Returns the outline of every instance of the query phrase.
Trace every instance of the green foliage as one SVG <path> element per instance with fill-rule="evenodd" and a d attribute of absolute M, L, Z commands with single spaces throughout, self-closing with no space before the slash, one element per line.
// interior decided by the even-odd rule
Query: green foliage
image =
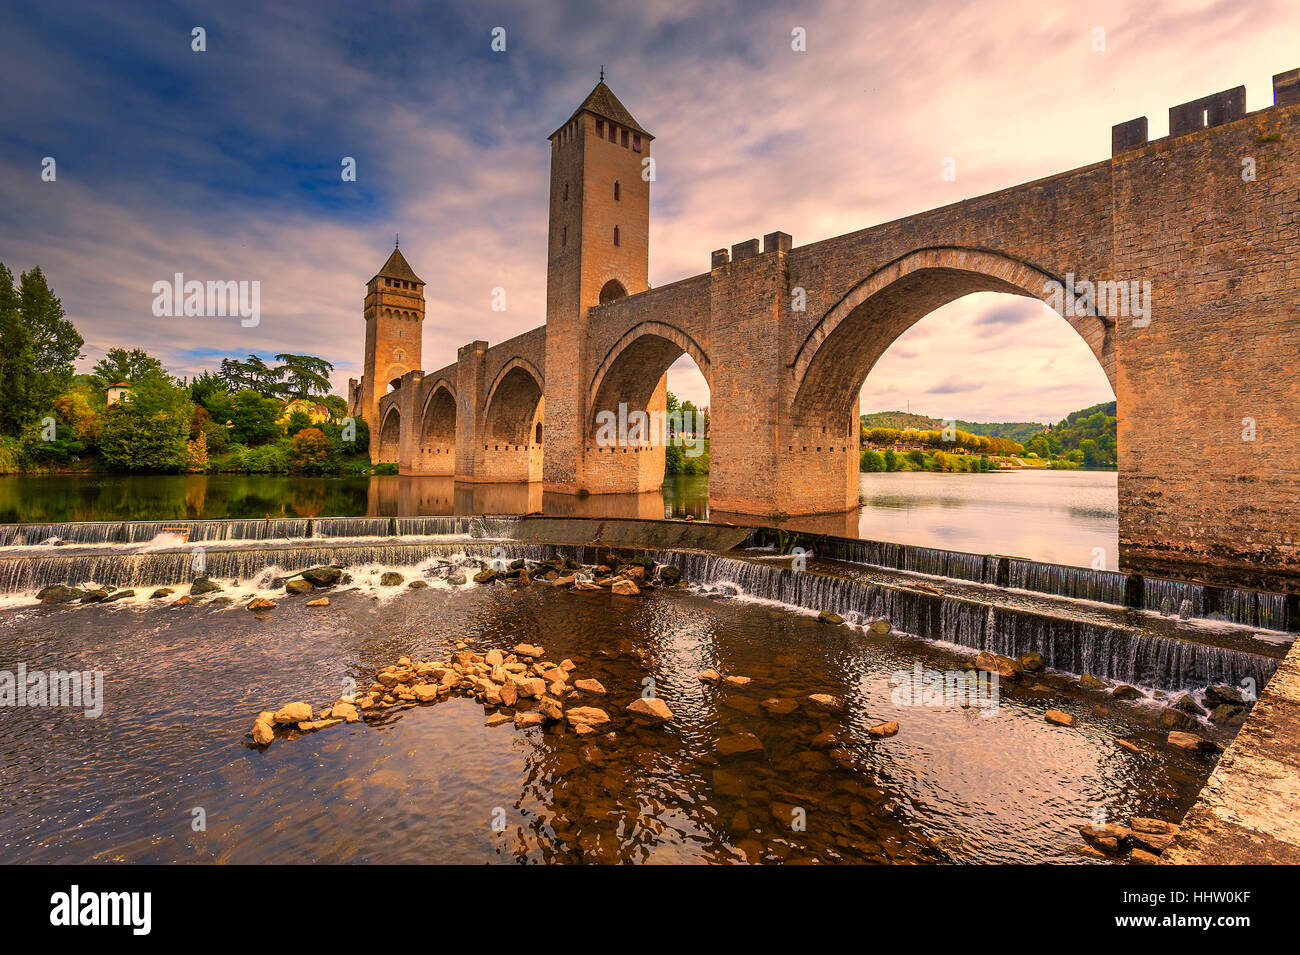
<path fill-rule="evenodd" d="M 32 423 L 51 413 L 53 400 L 71 383 L 75 359 L 80 358 L 83 340 L 71 322 L 65 318 L 61 303 L 49 287 L 39 267 L 23 273 L 16 288 L 12 273 L 0 262 L 0 434 L 17 437 Z"/>
<path fill-rule="evenodd" d="M 164 374 L 153 371 L 134 383 L 131 392 L 106 412 L 100 431 L 100 449 L 106 463 L 112 468 L 129 471 L 164 471 L 179 470 L 185 466 L 193 408 L 186 391 L 178 387 Z"/>
<path fill-rule="evenodd" d="M 864 428 L 884 428 L 894 430 L 941 431 L 945 425 L 943 420 L 923 415 L 898 411 L 863 414 L 860 419 Z M 990 423 L 958 420 L 953 423 L 960 430 L 983 436 L 1005 439 L 1022 444 L 1035 434 L 1044 430 L 1044 426 L 1037 422 L 1000 422 Z"/>
<path fill-rule="evenodd" d="M 132 383 L 151 374 L 163 374 L 164 370 L 161 361 L 147 354 L 143 349 L 135 348 L 128 350 L 119 346 L 108 350 L 104 358 L 96 363 L 90 377 L 99 389 L 105 389 L 114 384 L 123 382 Z"/>
<path fill-rule="evenodd" d="M 283 364 L 274 372 L 279 380 L 279 389 L 277 393 L 287 398 L 306 398 L 314 394 L 327 395 L 330 390 L 329 374 L 333 371 L 333 364 L 316 356 L 291 354 L 278 354 L 274 357 Z"/>
<path fill-rule="evenodd" d="M 875 449 L 865 448 L 860 451 L 860 471 L 865 472 L 882 472 L 886 470 L 886 463 L 884 455 Z"/>
<path fill-rule="evenodd" d="M 235 394 L 230 404 L 231 438 L 236 442 L 250 446 L 263 444 L 277 439 L 284 434 L 279 421 L 284 406 L 275 398 L 266 398 L 253 390 L 245 390 Z"/>

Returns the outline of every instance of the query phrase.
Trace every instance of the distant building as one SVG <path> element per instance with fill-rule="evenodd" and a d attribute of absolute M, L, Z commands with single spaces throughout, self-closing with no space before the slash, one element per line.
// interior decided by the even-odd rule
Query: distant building
<path fill-rule="evenodd" d="M 121 382 L 110 385 L 107 390 L 106 399 L 106 403 L 109 408 L 120 402 L 130 391 L 130 384 L 127 382 Z"/>
<path fill-rule="evenodd" d="M 287 424 L 291 416 L 297 411 L 302 411 L 307 414 L 313 424 L 319 424 L 328 421 L 331 417 L 329 409 L 324 405 L 299 398 L 286 403 L 281 417 L 278 421 L 282 424 Z"/>

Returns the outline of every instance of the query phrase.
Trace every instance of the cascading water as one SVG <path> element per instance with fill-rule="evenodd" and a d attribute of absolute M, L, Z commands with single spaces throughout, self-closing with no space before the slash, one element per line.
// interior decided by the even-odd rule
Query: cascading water
<path fill-rule="evenodd" d="M 830 610 L 855 623 L 885 618 L 898 630 L 916 637 L 1017 657 L 1035 650 L 1043 654 L 1049 668 L 1170 690 L 1185 689 L 1217 683 L 1237 684 L 1249 677 L 1262 687 L 1275 670 L 1278 661 L 1268 656 L 1159 635 L 1054 616 L 1012 607 L 992 607 L 917 591 L 789 570 L 764 563 L 710 555 L 669 551 L 655 554 L 657 560 L 677 566 L 691 583 L 708 586 L 730 583 L 748 596 L 814 611 Z"/>

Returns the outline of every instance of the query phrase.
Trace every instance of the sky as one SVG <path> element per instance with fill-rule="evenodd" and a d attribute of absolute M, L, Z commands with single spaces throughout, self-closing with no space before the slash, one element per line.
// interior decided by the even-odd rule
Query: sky
<path fill-rule="evenodd" d="M 763 0 L 503 3 L 115 3 L 9 0 L 0 13 L 0 256 L 15 273 L 40 265 L 86 341 L 83 371 L 113 346 L 144 347 L 177 375 L 193 375 L 229 356 L 311 352 L 334 362 L 337 393 L 362 372 L 364 287 L 401 235 L 402 252 L 427 285 L 422 364 L 439 368 L 470 340 L 501 341 L 544 322 L 549 135 L 587 95 L 604 65 L 611 88 L 654 139 L 657 174 L 651 196 L 650 281 L 654 287 L 708 270 L 710 251 L 780 229 L 802 245 L 1104 159 L 1113 124 L 1147 114 L 1152 138 L 1166 134 L 1169 106 L 1245 83 L 1248 110 L 1271 104 L 1271 75 L 1300 65 L 1300 5 L 1291 0 L 1147 2 L 789 2 Z M 1099 365 L 1067 324 L 1032 301 L 984 293 L 951 304 L 920 321 L 887 351 L 863 386 L 863 410 L 905 410 L 968 420 L 1058 420 L 1070 411 L 1113 397 Z M 233 318 L 155 317 L 153 285 L 179 272 L 190 278 L 261 282 L 261 321 L 250 329 Z M 670 370 L 670 388 L 704 404 L 708 391 L 687 358 Z M 356 182 L 340 176 L 343 156 L 356 159 Z M 507 289 L 505 312 L 490 308 L 495 287 Z M 490 48 L 496 27 L 505 28 L 505 52 Z M 192 50 L 193 28 L 205 30 L 206 50 Z M 45 157 L 55 159 L 55 181 L 41 180 Z M 940 176 L 945 158 L 955 159 L 956 181 Z M 806 50 L 791 49 L 794 29 L 805 31 Z"/>

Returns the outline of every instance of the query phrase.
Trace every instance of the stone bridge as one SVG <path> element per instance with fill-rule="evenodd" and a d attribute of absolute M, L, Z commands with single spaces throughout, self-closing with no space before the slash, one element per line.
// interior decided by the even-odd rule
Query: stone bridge
<path fill-rule="evenodd" d="M 601 411 L 663 409 L 667 368 L 684 353 L 691 356 L 711 388 L 709 507 L 723 513 L 764 516 L 843 513 L 858 507 L 859 389 L 876 362 L 901 334 L 936 308 L 973 292 L 996 291 L 1040 299 L 1062 312 L 1104 370 L 1118 401 L 1120 539 L 1122 561 L 1300 567 L 1300 70 L 1274 77 L 1274 106 L 1247 113 L 1243 87 L 1171 108 L 1169 136 L 1148 142 L 1145 117 L 1114 127 L 1111 158 L 1060 174 L 805 246 L 778 230 L 713 253 L 709 271 L 659 288 L 648 288 L 648 182 L 642 178 L 652 139 L 602 84 L 553 136 L 547 316 L 545 324 L 497 345 L 474 341 L 438 371 L 408 371 L 369 408 L 360 400 L 365 382 L 354 383 L 354 406 L 371 421 L 374 460 L 398 462 L 400 473 L 450 475 L 462 482 L 542 482 L 545 491 L 579 495 L 650 492 L 663 481 L 663 446 L 609 446 L 595 438 Z M 1089 303 L 1084 281 L 1149 289 L 1150 319 Z"/>

